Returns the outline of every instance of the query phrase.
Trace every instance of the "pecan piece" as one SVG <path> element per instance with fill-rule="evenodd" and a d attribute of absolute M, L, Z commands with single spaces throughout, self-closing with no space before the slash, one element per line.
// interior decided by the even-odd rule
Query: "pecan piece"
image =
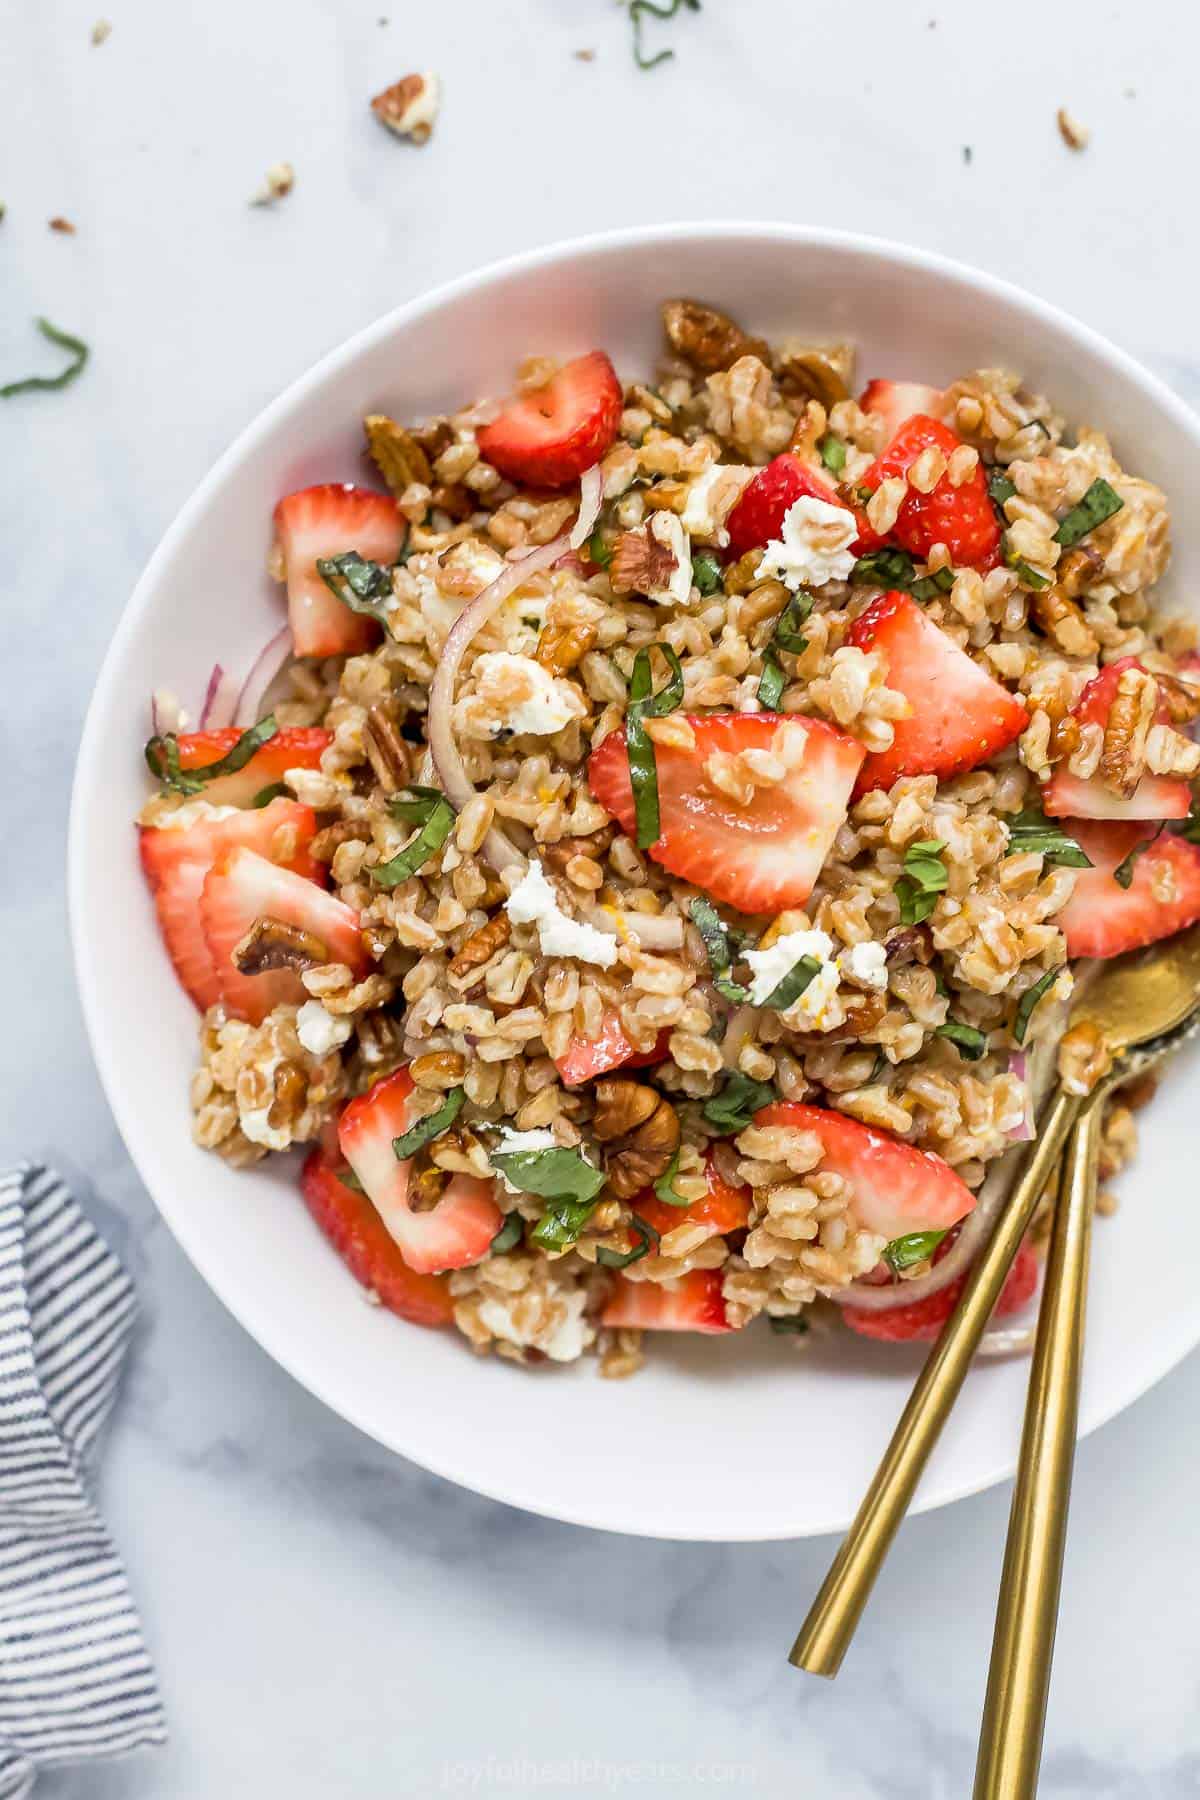
<path fill-rule="evenodd" d="M 371 108 L 377 117 L 389 130 L 419 146 L 425 144 L 431 135 L 440 100 L 438 77 L 431 72 L 408 74 L 372 99 Z"/>
<path fill-rule="evenodd" d="M 552 844 L 540 845 L 539 852 L 542 862 L 558 873 L 565 873 L 568 863 L 578 856 L 585 856 L 600 862 L 606 854 L 617 834 L 617 826 L 610 824 L 586 836 L 566 837 Z"/>
<path fill-rule="evenodd" d="M 274 1077 L 273 1098 L 268 1113 L 268 1124 L 274 1131 L 294 1124 L 304 1109 L 308 1091 L 308 1081 L 304 1069 L 295 1062 L 285 1061 L 277 1069 Z"/>
<path fill-rule="evenodd" d="M 828 346 L 812 346 L 800 340 L 785 340 L 780 349 L 778 363 L 782 391 L 801 394 L 819 402 L 827 411 L 834 405 L 850 396 L 856 353 L 849 343 L 840 343 Z"/>
<path fill-rule="evenodd" d="M 399 499 L 410 485 L 417 483 L 429 485 L 432 473 L 428 456 L 413 434 L 386 415 L 367 415 L 363 422 L 369 453 L 394 496 Z"/>
<path fill-rule="evenodd" d="M 595 1085 L 596 1110 L 591 1124 L 595 1137 L 606 1146 L 604 1159 L 609 1188 L 619 1199 L 628 1199 L 650 1185 L 666 1172 L 679 1146 L 681 1134 L 679 1119 L 672 1105 L 654 1089 L 627 1079 L 599 1080 Z"/>
<path fill-rule="evenodd" d="M 1097 772 L 1103 784 L 1113 792 L 1127 799 L 1132 796 L 1145 769 L 1146 740 L 1155 715 L 1158 691 L 1156 680 L 1141 668 L 1133 667 L 1123 671 L 1119 678 L 1104 730 L 1103 745 Z"/>
<path fill-rule="evenodd" d="M 430 498 L 430 505 L 444 512 L 453 520 L 460 522 L 468 520 L 476 509 L 477 501 L 470 489 L 459 483 L 434 485 Z"/>
<path fill-rule="evenodd" d="M 591 623 L 577 623 L 563 627 L 545 625 L 540 633 L 535 653 L 535 660 L 552 674 L 561 674 L 577 666 L 594 646 L 598 636 L 598 626 Z"/>
<path fill-rule="evenodd" d="M 373 771 L 385 793 L 394 794 L 409 782 L 411 770 L 411 752 L 399 729 L 395 702 L 374 702 L 368 707 L 363 732 L 364 748 Z"/>
<path fill-rule="evenodd" d="M 1029 610 L 1035 622 L 1060 649 L 1071 656 L 1090 657 L 1097 655 L 1099 643 L 1076 601 L 1057 583 L 1047 589 L 1033 592 L 1029 597 Z"/>
<path fill-rule="evenodd" d="M 1060 558 L 1055 571 L 1055 585 L 1070 599 L 1076 599 L 1084 588 L 1100 578 L 1104 573 L 1106 565 L 1103 557 L 1088 545 L 1077 545 L 1069 550 Z"/>
<path fill-rule="evenodd" d="M 362 821 L 347 819 L 340 819 L 321 829 L 313 838 L 309 846 L 310 853 L 316 860 L 326 863 L 331 862 L 336 850 L 342 843 L 355 840 L 365 842 L 370 840 L 370 827 Z"/>
<path fill-rule="evenodd" d="M 1186 724 L 1200 715 L 1200 688 L 1195 685 L 1176 676 L 1159 672 L 1156 677 L 1159 687 L 1160 696 L 1166 706 L 1171 724 Z"/>
<path fill-rule="evenodd" d="M 409 1066 L 409 1071 L 416 1085 L 436 1089 L 447 1089 L 455 1087 L 461 1083 L 465 1074 L 465 1058 L 456 1051 L 430 1052 L 415 1058 Z"/>
<path fill-rule="evenodd" d="M 448 973 L 454 977 L 460 977 L 485 963 L 509 940 L 511 928 L 507 913 L 499 912 L 482 927 L 467 939 L 448 965 Z"/>
<path fill-rule="evenodd" d="M 705 374 L 726 370 L 743 355 L 754 355 L 766 362 L 770 356 L 765 340 L 749 337 L 734 320 L 719 310 L 688 299 L 681 298 L 665 301 L 661 309 L 666 337 L 672 348 Z"/>
<path fill-rule="evenodd" d="M 615 595 L 648 594 L 667 589 L 671 577 L 679 565 L 674 552 L 647 528 L 621 533 L 615 541 L 609 572 L 610 583 Z"/>
<path fill-rule="evenodd" d="M 298 927 L 270 917 L 258 918 L 233 951 L 232 960 L 239 972 L 250 976 L 285 968 L 300 972 L 328 962 L 328 949 L 320 939 Z"/>

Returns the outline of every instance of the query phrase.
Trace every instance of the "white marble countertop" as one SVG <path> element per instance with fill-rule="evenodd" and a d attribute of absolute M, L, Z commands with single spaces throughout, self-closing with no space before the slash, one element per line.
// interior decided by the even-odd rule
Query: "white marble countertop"
<path fill-rule="evenodd" d="M 907 1525 L 837 1686 L 800 1679 L 783 1656 L 833 1545 L 720 1548 L 624 1540 L 535 1520 L 455 1489 L 373 1446 L 290 1382 L 235 1325 L 182 1258 L 130 1168 L 94 1076 L 67 964 L 62 868 L 69 775 L 91 681 L 132 582 L 176 509 L 227 441 L 288 381 L 349 332 L 436 281 L 511 250 L 610 224 L 678 217 L 778 217 L 860 228 L 945 251 L 1038 288 L 1200 396 L 1199 258 L 1190 229 L 1197 20 L 1170 0 L 1115 7 L 860 0 L 851 12 L 799 8 L 783 0 L 716 0 L 647 36 L 678 46 L 677 61 L 647 75 L 632 67 L 625 20 L 607 0 L 257 0 L 47 0 L 11 11 L 0 81 L 0 379 L 49 362 L 29 323 L 39 313 L 91 340 L 94 361 L 75 388 L 3 406 L 0 521 L 7 575 L 0 644 L 6 674 L 3 1107 L 0 1152 L 50 1154 L 71 1176 L 138 1276 L 146 1317 L 103 1468 L 102 1495 L 143 1607 L 172 1725 L 169 1749 L 124 1763 L 48 1775 L 38 1792 L 68 1800 L 288 1793 L 292 1800 L 465 1791 L 560 1797 L 707 1786 L 810 1800 L 948 1800 L 968 1793 L 1008 1499 L 1001 1490 Z M 1190 1424 L 1200 1407 L 1200 1363 L 1194 1358 L 1080 1452 L 1043 1786 L 1049 1800 L 1181 1800 L 1200 1784 L 1200 1724 L 1195 1705 L 1200 1579 L 1190 1548 L 1200 1492 Z M 445 103 L 432 145 L 418 152 L 388 139 L 365 111 L 368 96 L 412 68 L 441 72 Z M 295 192 L 269 212 L 245 204 L 272 161 L 295 163 Z M 1094 131 L 1086 154 L 1068 152 L 1053 125 L 1063 103 Z M 112 3 L 112 37 L 92 48 L 93 7 Z M 78 226 L 73 238 L 46 229 L 56 213 Z"/>

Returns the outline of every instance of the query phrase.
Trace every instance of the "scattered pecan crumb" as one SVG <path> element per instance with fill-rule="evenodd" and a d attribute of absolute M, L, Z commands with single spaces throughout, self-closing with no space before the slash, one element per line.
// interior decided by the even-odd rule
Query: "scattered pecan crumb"
<path fill-rule="evenodd" d="M 1073 150 L 1080 151 L 1085 149 L 1090 139 L 1090 131 L 1074 118 L 1065 107 L 1059 107 L 1056 116 L 1059 133 L 1066 145 Z"/>
<path fill-rule="evenodd" d="M 288 969 L 300 972 L 328 962 L 328 951 L 324 942 L 312 934 L 288 923 L 269 917 L 260 917 L 235 947 L 231 958 L 235 966 L 242 974 L 253 975 L 281 969 Z"/>
<path fill-rule="evenodd" d="M 440 104 L 440 80 L 432 71 L 407 75 L 371 99 L 371 109 L 383 124 L 396 135 L 407 138 L 416 146 L 424 145 L 430 137 Z"/>
<path fill-rule="evenodd" d="M 661 311 L 666 338 L 671 347 L 703 373 L 723 371 L 744 355 L 756 355 L 765 361 L 770 353 L 763 339 L 749 337 L 737 322 L 716 308 L 684 297 L 662 302 Z"/>
<path fill-rule="evenodd" d="M 585 62 L 595 61 L 596 53 L 594 49 L 581 49 L 574 52 L 575 59 Z"/>
<path fill-rule="evenodd" d="M 112 26 L 109 20 L 102 18 L 93 23 L 90 35 L 91 44 L 97 47 L 103 44 L 111 34 Z"/>
<path fill-rule="evenodd" d="M 290 163 L 281 161 L 269 166 L 262 187 L 253 195 L 250 203 L 255 206 L 267 206 L 289 194 L 294 185 L 295 178 L 294 169 Z"/>
<path fill-rule="evenodd" d="M 615 541 L 609 572 L 610 583 L 615 594 L 648 593 L 665 588 L 678 563 L 674 553 L 647 530 L 623 532 Z"/>
<path fill-rule="evenodd" d="M 680 1144 L 681 1126 L 672 1104 L 650 1087 L 622 1078 L 599 1080 L 594 1087 L 596 1107 L 592 1123 L 595 1137 L 606 1146 L 604 1161 L 610 1189 L 618 1198 L 627 1199 L 650 1185 L 665 1172 Z"/>
<path fill-rule="evenodd" d="M 448 972 L 451 976 L 460 977 L 483 965 L 510 939 L 510 921 L 505 913 L 499 912 L 467 940 L 448 965 Z"/>
<path fill-rule="evenodd" d="M 73 223 L 63 216 L 54 216 L 48 222 L 51 230 L 61 234 L 74 235 L 76 228 Z"/>

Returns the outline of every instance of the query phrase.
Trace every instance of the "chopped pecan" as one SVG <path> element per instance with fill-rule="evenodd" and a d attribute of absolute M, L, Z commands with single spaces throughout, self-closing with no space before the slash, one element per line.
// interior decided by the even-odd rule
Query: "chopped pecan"
<path fill-rule="evenodd" d="M 1155 715 L 1158 691 L 1155 678 L 1139 667 L 1130 667 L 1120 675 L 1105 727 L 1103 743 L 1097 774 L 1106 788 L 1126 799 L 1132 796 L 1145 769 L 1146 740 Z"/>
<path fill-rule="evenodd" d="M 507 913 L 499 912 L 471 936 L 466 941 L 448 965 L 448 973 L 454 977 L 460 977 L 485 963 L 509 940 L 511 928 Z"/>
<path fill-rule="evenodd" d="M 1060 558 L 1055 570 L 1055 584 L 1069 600 L 1077 598 L 1084 588 L 1091 585 L 1103 575 L 1106 565 L 1103 557 L 1089 546 L 1080 544 L 1070 549 Z"/>
<path fill-rule="evenodd" d="M 410 1074 L 417 1085 L 437 1089 L 453 1088 L 462 1082 L 465 1072 L 465 1058 L 456 1051 L 430 1052 L 415 1058 L 410 1065 Z"/>
<path fill-rule="evenodd" d="M 721 311 L 698 302 L 681 298 L 664 302 L 661 309 L 666 336 L 672 348 L 692 363 L 697 370 L 706 374 L 726 370 L 743 355 L 754 355 L 766 362 L 770 353 L 764 340 L 748 336 L 736 322 Z"/>
<path fill-rule="evenodd" d="M 1057 646 L 1069 655 L 1084 657 L 1095 656 L 1099 649 L 1099 643 L 1075 600 L 1069 597 L 1056 582 L 1052 587 L 1029 594 L 1029 610 L 1035 622 Z"/>
<path fill-rule="evenodd" d="M 1156 678 L 1159 688 L 1160 697 L 1166 705 L 1171 724 L 1184 724 L 1200 716 L 1200 687 L 1173 675 L 1158 672 Z"/>
<path fill-rule="evenodd" d="M 565 873 L 567 865 L 576 857 L 582 855 L 600 862 L 606 854 L 617 834 L 617 828 L 613 823 L 585 836 L 566 837 L 552 844 L 540 845 L 539 850 L 542 862 L 559 873 Z"/>
<path fill-rule="evenodd" d="M 828 346 L 812 346 L 800 340 L 784 340 L 777 360 L 782 391 L 802 394 L 821 403 L 827 409 L 850 396 L 856 353 L 849 343 L 840 343 Z"/>
<path fill-rule="evenodd" d="M 402 1060 L 403 1044 L 403 1029 L 398 1021 L 381 1009 L 361 1014 L 356 1023 L 356 1041 L 358 1054 L 362 1062 L 375 1070 L 382 1065 L 395 1066 Z"/>
<path fill-rule="evenodd" d="M 727 567 L 724 576 L 724 587 L 726 595 L 730 597 L 745 593 L 757 585 L 757 572 L 763 556 L 763 550 L 758 547 L 747 552 Z"/>
<path fill-rule="evenodd" d="M 593 1128 L 596 1137 L 602 1142 L 609 1142 L 634 1131 L 649 1119 L 657 1109 L 660 1097 L 653 1088 L 633 1080 L 622 1078 L 597 1080 L 594 1088 L 595 1108 Z"/>
<path fill-rule="evenodd" d="M 238 971 L 249 976 L 286 968 L 300 972 L 328 962 L 328 948 L 318 937 L 295 926 L 270 917 L 258 918 L 234 949 L 231 959 Z"/>
<path fill-rule="evenodd" d="M 621 533 L 615 541 L 608 577 L 615 595 L 645 594 L 666 589 L 672 575 L 679 565 L 675 553 L 645 528 Z"/>
<path fill-rule="evenodd" d="M 316 860 L 326 863 L 330 863 L 336 850 L 343 842 L 356 841 L 368 842 L 371 836 L 370 827 L 362 821 L 350 819 L 340 819 L 319 830 L 309 844 L 309 851 Z"/>
<path fill-rule="evenodd" d="M 397 792 L 408 783 L 411 773 L 411 752 L 398 727 L 398 710 L 394 701 L 379 701 L 369 705 L 363 731 L 363 741 L 369 762 L 384 792 L 390 794 Z"/>
<path fill-rule="evenodd" d="M 558 628 L 547 623 L 540 633 L 534 659 L 552 674 L 560 674 L 575 668 L 595 645 L 598 635 L 598 625 L 582 622 Z"/>
<path fill-rule="evenodd" d="M 408 74 L 372 99 L 371 108 L 377 117 L 389 130 L 419 146 L 427 142 L 431 134 L 439 103 L 439 84 L 437 76 L 430 72 Z"/>
<path fill-rule="evenodd" d="M 591 1125 L 596 1138 L 606 1146 L 604 1161 L 609 1188 L 619 1199 L 628 1199 L 658 1179 L 667 1170 L 679 1146 L 681 1133 L 678 1116 L 670 1103 L 653 1089 L 627 1079 L 599 1080 L 595 1086 L 596 1108 Z"/>
<path fill-rule="evenodd" d="M 682 514 L 686 507 L 690 484 L 682 480 L 669 478 L 660 480 L 644 490 L 643 497 L 647 511 L 670 511 Z"/>
<path fill-rule="evenodd" d="M 367 415 L 363 422 L 369 453 L 394 496 L 398 499 L 411 484 L 418 483 L 428 485 L 431 481 L 431 468 L 428 456 L 413 434 L 387 415 Z"/>
<path fill-rule="evenodd" d="M 434 486 L 430 498 L 430 504 L 446 513 L 451 519 L 461 522 L 469 519 L 476 509 L 477 501 L 470 489 L 460 483 L 443 483 Z"/>
<path fill-rule="evenodd" d="M 924 924 L 902 928 L 892 933 L 885 942 L 885 957 L 888 964 L 903 964 L 914 960 L 926 965 L 931 960 L 934 948 L 931 929 Z"/>
<path fill-rule="evenodd" d="M 275 1071 L 273 1089 L 274 1096 L 268 1112 L 268 1124 L 271 1129 L 278 1130 L 295 1123 L 304 1109 L 308 1091 L 308 1078 L 303 1068 L 291 1060 L 282 1062 Z"/>

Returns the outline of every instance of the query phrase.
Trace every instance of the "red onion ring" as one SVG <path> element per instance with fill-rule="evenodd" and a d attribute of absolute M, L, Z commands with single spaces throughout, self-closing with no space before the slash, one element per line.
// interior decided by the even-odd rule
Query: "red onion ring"
<path fill-rule="evenodd" d="M 213 666 L 209 679 L 199 718 L 198 729 L 202 731 L 224 729 L 234 725 L 240 689 L 234 678 L 218 663 Z"/>
<path fill-rule="evenodd" d="M 454 738 L 451 711 L 457 679 L 465 653 L 475 637 L 510 595 L 534 574 L 550 568 L 570 549 L 569 536 L 565 534 L 512 562 L 463 610 L 447 637 L 430 691 L 427 734 L 429 745 L 444 792 L 456 810 L 460 810 L 477 795 Z M 482 851 L 497 873 L 511 867 L 525 868 L 526 858 L 501 827 L 493 824 L 482 845 Z"/>
<path fill-rule="evenodd" d="M 266 644 L 255 659 L 243 682 L 235 704 L 233 721 L 244 729 L 258 722 L 263 697 L 291 654 L 291 628 L 285 624 Z"/>
<path fill-rule="evenodd" d="M 579 550 L 591 535 L 600 511 L 602 500 L 602 477 L 600 463 L 593 465 L 582 474 L 580 484 L 580 512 L 568 537 L 571 550 Z"/>

